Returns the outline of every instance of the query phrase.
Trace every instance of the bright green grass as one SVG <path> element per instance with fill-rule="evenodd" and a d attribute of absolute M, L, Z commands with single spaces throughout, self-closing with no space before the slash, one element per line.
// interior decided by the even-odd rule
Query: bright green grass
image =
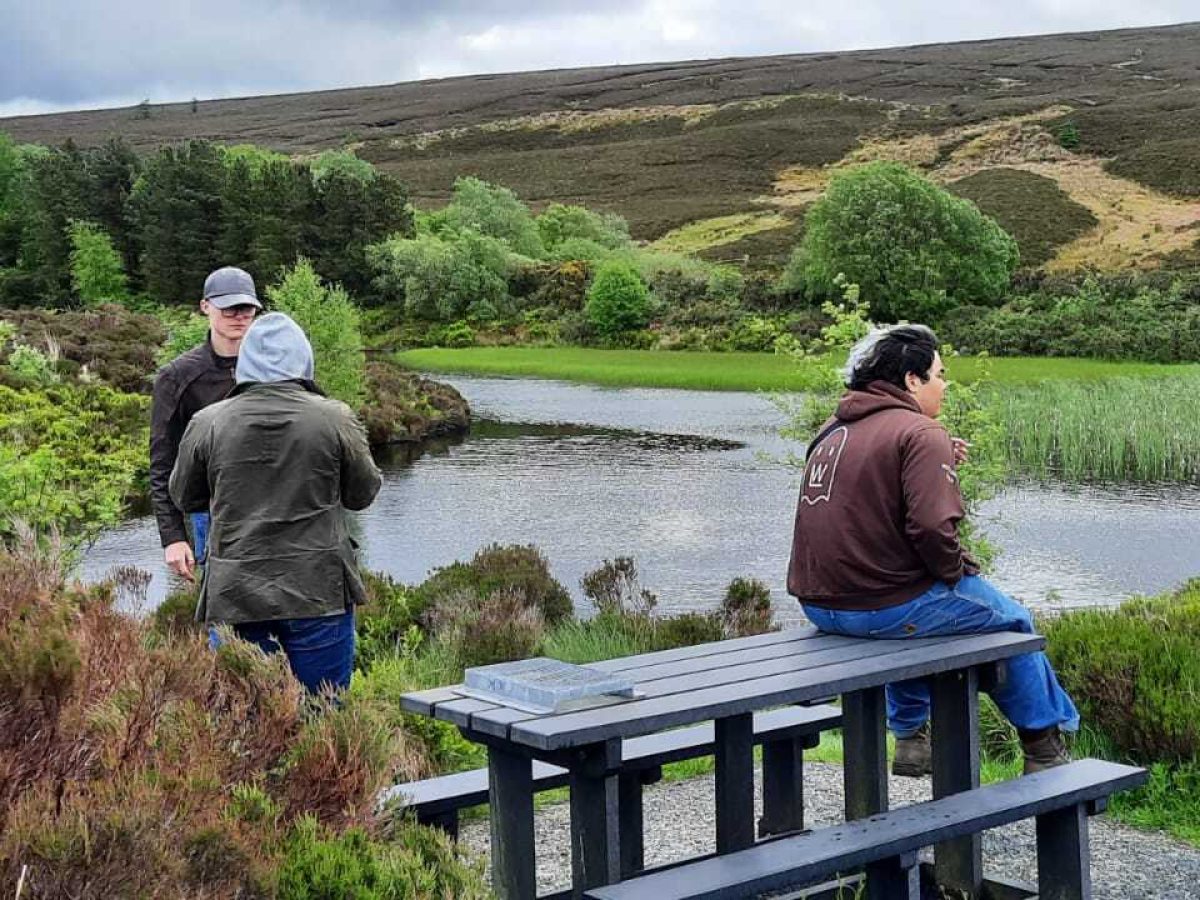
<path fill-rule="evenodd" d="M 663 387 L 705 390 L 768 391 L 793 391 L 803 389 L 809 379 L 796 362 L 787 356 L 762 353 L 673 352 L 640 350 L 610 350 L 568 347 L 541 348 L 525 347 L 478 347 L 459 349 L 426 348 L 400 352 L 394 358 L 405 367 L 429 371 L 553 379 L 617 386 Z M 1095 380 L 1121 376 L 1167 376 L 1200 371 L 1200 367 L 1053 358 L 992 358 L 987 361 L 993 381 L 1000 384 L 1028 384 L 1048 380 Z M 946 361 L 951 378 L 969 382 L 975 378 L 981 364 L 976 358 L 962 357 Z"/>

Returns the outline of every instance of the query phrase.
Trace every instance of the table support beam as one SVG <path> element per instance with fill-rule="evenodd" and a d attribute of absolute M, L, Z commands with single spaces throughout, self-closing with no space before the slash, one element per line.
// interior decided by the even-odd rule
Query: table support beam
<path fill-rule="evenodd" d="M 888 809 L 888 781 L 886 751 L 885 702 L 884 687 L 876 687 L 845 694 L 842 699 L 843 716 L 845 800 L 846 820 L 851 820 L 868 817 Z"/>
<path fill-rule="evenodd" d="M 980 759 L 978 713 L 978 674 L 974 668 L 937 675 L 931 680 L 933 793 L 935 799 L 980 787 Z M 983 881 L 981 835 L 975 834 L 937 845 L 935 849 L 935 877 L 940 885 L 971 898 L 981 897 Z"/>
<path fill-rule="evenodd" d="M 763 781 L 763 814 L 759 823 L 759 836 L 763 837 L 804 830 L 803 751 L 819 743 L 819 735 L 768 742 L 763 743 L 762 765 Z"/>
<path fill-rule="evenodd" d="M 747 713 L 718 720 L 714 722 L 716 797 L 716 845 L 718 853 L 727 853 L 752 846 L 755 842 L 753 732 L 753 714 Z"/>
<path fill-rule="evenodd" d="M 618 777 L 614 772 L 619 765 L 621 746 L 619 739 L 579 748 L 576 764 L 571 766 L 570 792 L 573 890 L 577 899 L 588 888 L 612 884 L 620 879 L 619 801 Z"/>
<path fill-rule="evenodd" d="M 489 794 L 493 891 L 500 900 L 524 900 L 536 895 L 532 766 L 530 757 L 512 753 L 493 745 L 488 750 L 489 772 Z"/>

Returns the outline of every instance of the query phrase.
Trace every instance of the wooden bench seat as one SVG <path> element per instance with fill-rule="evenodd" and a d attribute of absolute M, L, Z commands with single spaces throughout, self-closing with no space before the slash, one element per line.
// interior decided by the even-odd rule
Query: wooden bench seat
<path fill-rule="evenodd" d="M 783 794 L 796 788 L 799 774 L 789 764 L 798 762 L 797 747 L 816 746 L 821 731 L 841 726 L 841 710 L 831 705 L 785 707 L 754 714 L 754 737 L 776 761 L 764 783 L 765 805 L 762 833 L 776 833 L 801 827 L 795 818 L 799 813 Z M 436 825 L 456 835 L 459 810 L 488 803 L 488 770 L 481 768 L 394 786 L 383 793 L 381 803 L 401 798 L 423 824 Z M 659 778 L 663 764 L 710 755 L 714 752 L 714 728 L 712 722 L 622 741 L 622 771 L 638 785 L 651 783 Z M 543 791 L 568 784 L 568 770 L 536 759 L 533 764 L 534 790 Z"/>
<path fill-rule="evenodd" d="M 612 885 L 587 889 L 585 896 L 594 900 L 731 900 L 818 882 L 866 868 L 869 897 L 917 899 L 920 895 L 916 862 L 920 848 L 1036 816 L 1039 884 L 1037 896 L 1047 900 L 1082 900 L 1091 896 L 1087 836 L 1087 816 L 1101 810 L 1110 794 L 1142 785 L 1147 777 L 1146 770 L 1094 759 L 1085 759 L 1043 772 L 990 785 L 808 833 L 765 841 L 744 850 L 658 870 Z"/>

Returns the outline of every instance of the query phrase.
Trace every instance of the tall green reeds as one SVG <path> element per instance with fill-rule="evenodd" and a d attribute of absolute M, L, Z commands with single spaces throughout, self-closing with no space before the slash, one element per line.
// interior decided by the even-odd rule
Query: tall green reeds
<path fill-rule="evenodd" d="M 1098 381 L 1046 381 L 1035 386 L 998 389 L 992 394 L 995 406 L 1000 410 L 1007 431 L 1009 456 L 1016 467 L 1029 473 L 1073 480 L 1192 481 L 1200 477 L 1200 373 L 1188 372 L 1169 379 L 1115 378 Z"/>

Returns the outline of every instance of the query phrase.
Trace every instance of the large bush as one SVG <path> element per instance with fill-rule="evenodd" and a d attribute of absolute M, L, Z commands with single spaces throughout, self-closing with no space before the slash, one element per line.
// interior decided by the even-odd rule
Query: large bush
<path fill-rule="evenodd" d="M 630 243 L 628 225 L 623 218 L 615 214 L 602 214 L 581 206 L 551 203 L 536 220 L 536 226 L 546 253 L 562 259 L 594 259 L 597 248 L 601 251 L 612 250 L 627 247 Z M 582 251 L 584 255 L 574 255 Z"/>
<path fill-rule="evenodd" d="M 859 286 L 877 321 L 913 320 L 936 321 L 947 311 L 963 303 L 993 303 L 1001 297 L 1019 260 L 1016 243 L 994 221 L 982 215 L 972 202 L 960 199 L 898 163 L 875 162 L 834 177 L 825 195 L 807 213 L 804 238 L 798 250 L 798 265 L 807 283 L 820 292 L 834 293 L 838 274 Z"/>
<path fill-rule="evenodd" d="M 359 311 L 351 298 L 341 287 L 324 285 L 310 263 L 302 258 L 296 266 L 285 274 L 281 282 L 268 288 L 267 294 L 274 309 L 287 313 L 297 322 L 307 335 L 314 351 L 316 381 L 331 395 L 357 409 L 366 396 L 365 360 L 359 323 Z"/>
<path fill-rule="evenodd" d="M 650 294 L 644 282 L 631 267 L 621 261 L 610 261 L 600 266 L 588 291 L 585 310 L 589 320 L 602 335 L 613 336 L 643 327 L 648 322 L 650 307 Z"/>
<path fill-rule="evenodd" d="M 459 233 L 470 231 L 500 240 L 513 252 L 531 258 L 539 258 L 543 252 L 542 238 L 528 208 L 511 190 L 499 185 L 493 185 L 471 176 L 456 178 L 451 202 L 442 210 L 428 217 L 428 226 L 436 233 Z"/>
<path fill-rule="evenodd" d="M 414 238 L 394 237 L 368 248 L 367 261 L 375 276 L 374 289 L 384 302 L 402 305 L 407 317 L 429 320 L 452 321 L 464 318 L 491 319 L 505 307 L 507 299 L 507 278 L 510 268 L 509 253 L 498 239 L 468 231 L 451 239 L 424 233 Z"/>
<path fill-rule="evenodd" d="M 1042 623 L 1050 656 L 1065 686 L 1080 708 L 1083 720 L 1101 731 L 1120 751 L 1139 761 L 1189 762 L 1200 755 L 1200 581 L 1192 581 L 1177 593 L 1163 598 L 1126 602 L 1120 609 L 1074 611 Z"/>

